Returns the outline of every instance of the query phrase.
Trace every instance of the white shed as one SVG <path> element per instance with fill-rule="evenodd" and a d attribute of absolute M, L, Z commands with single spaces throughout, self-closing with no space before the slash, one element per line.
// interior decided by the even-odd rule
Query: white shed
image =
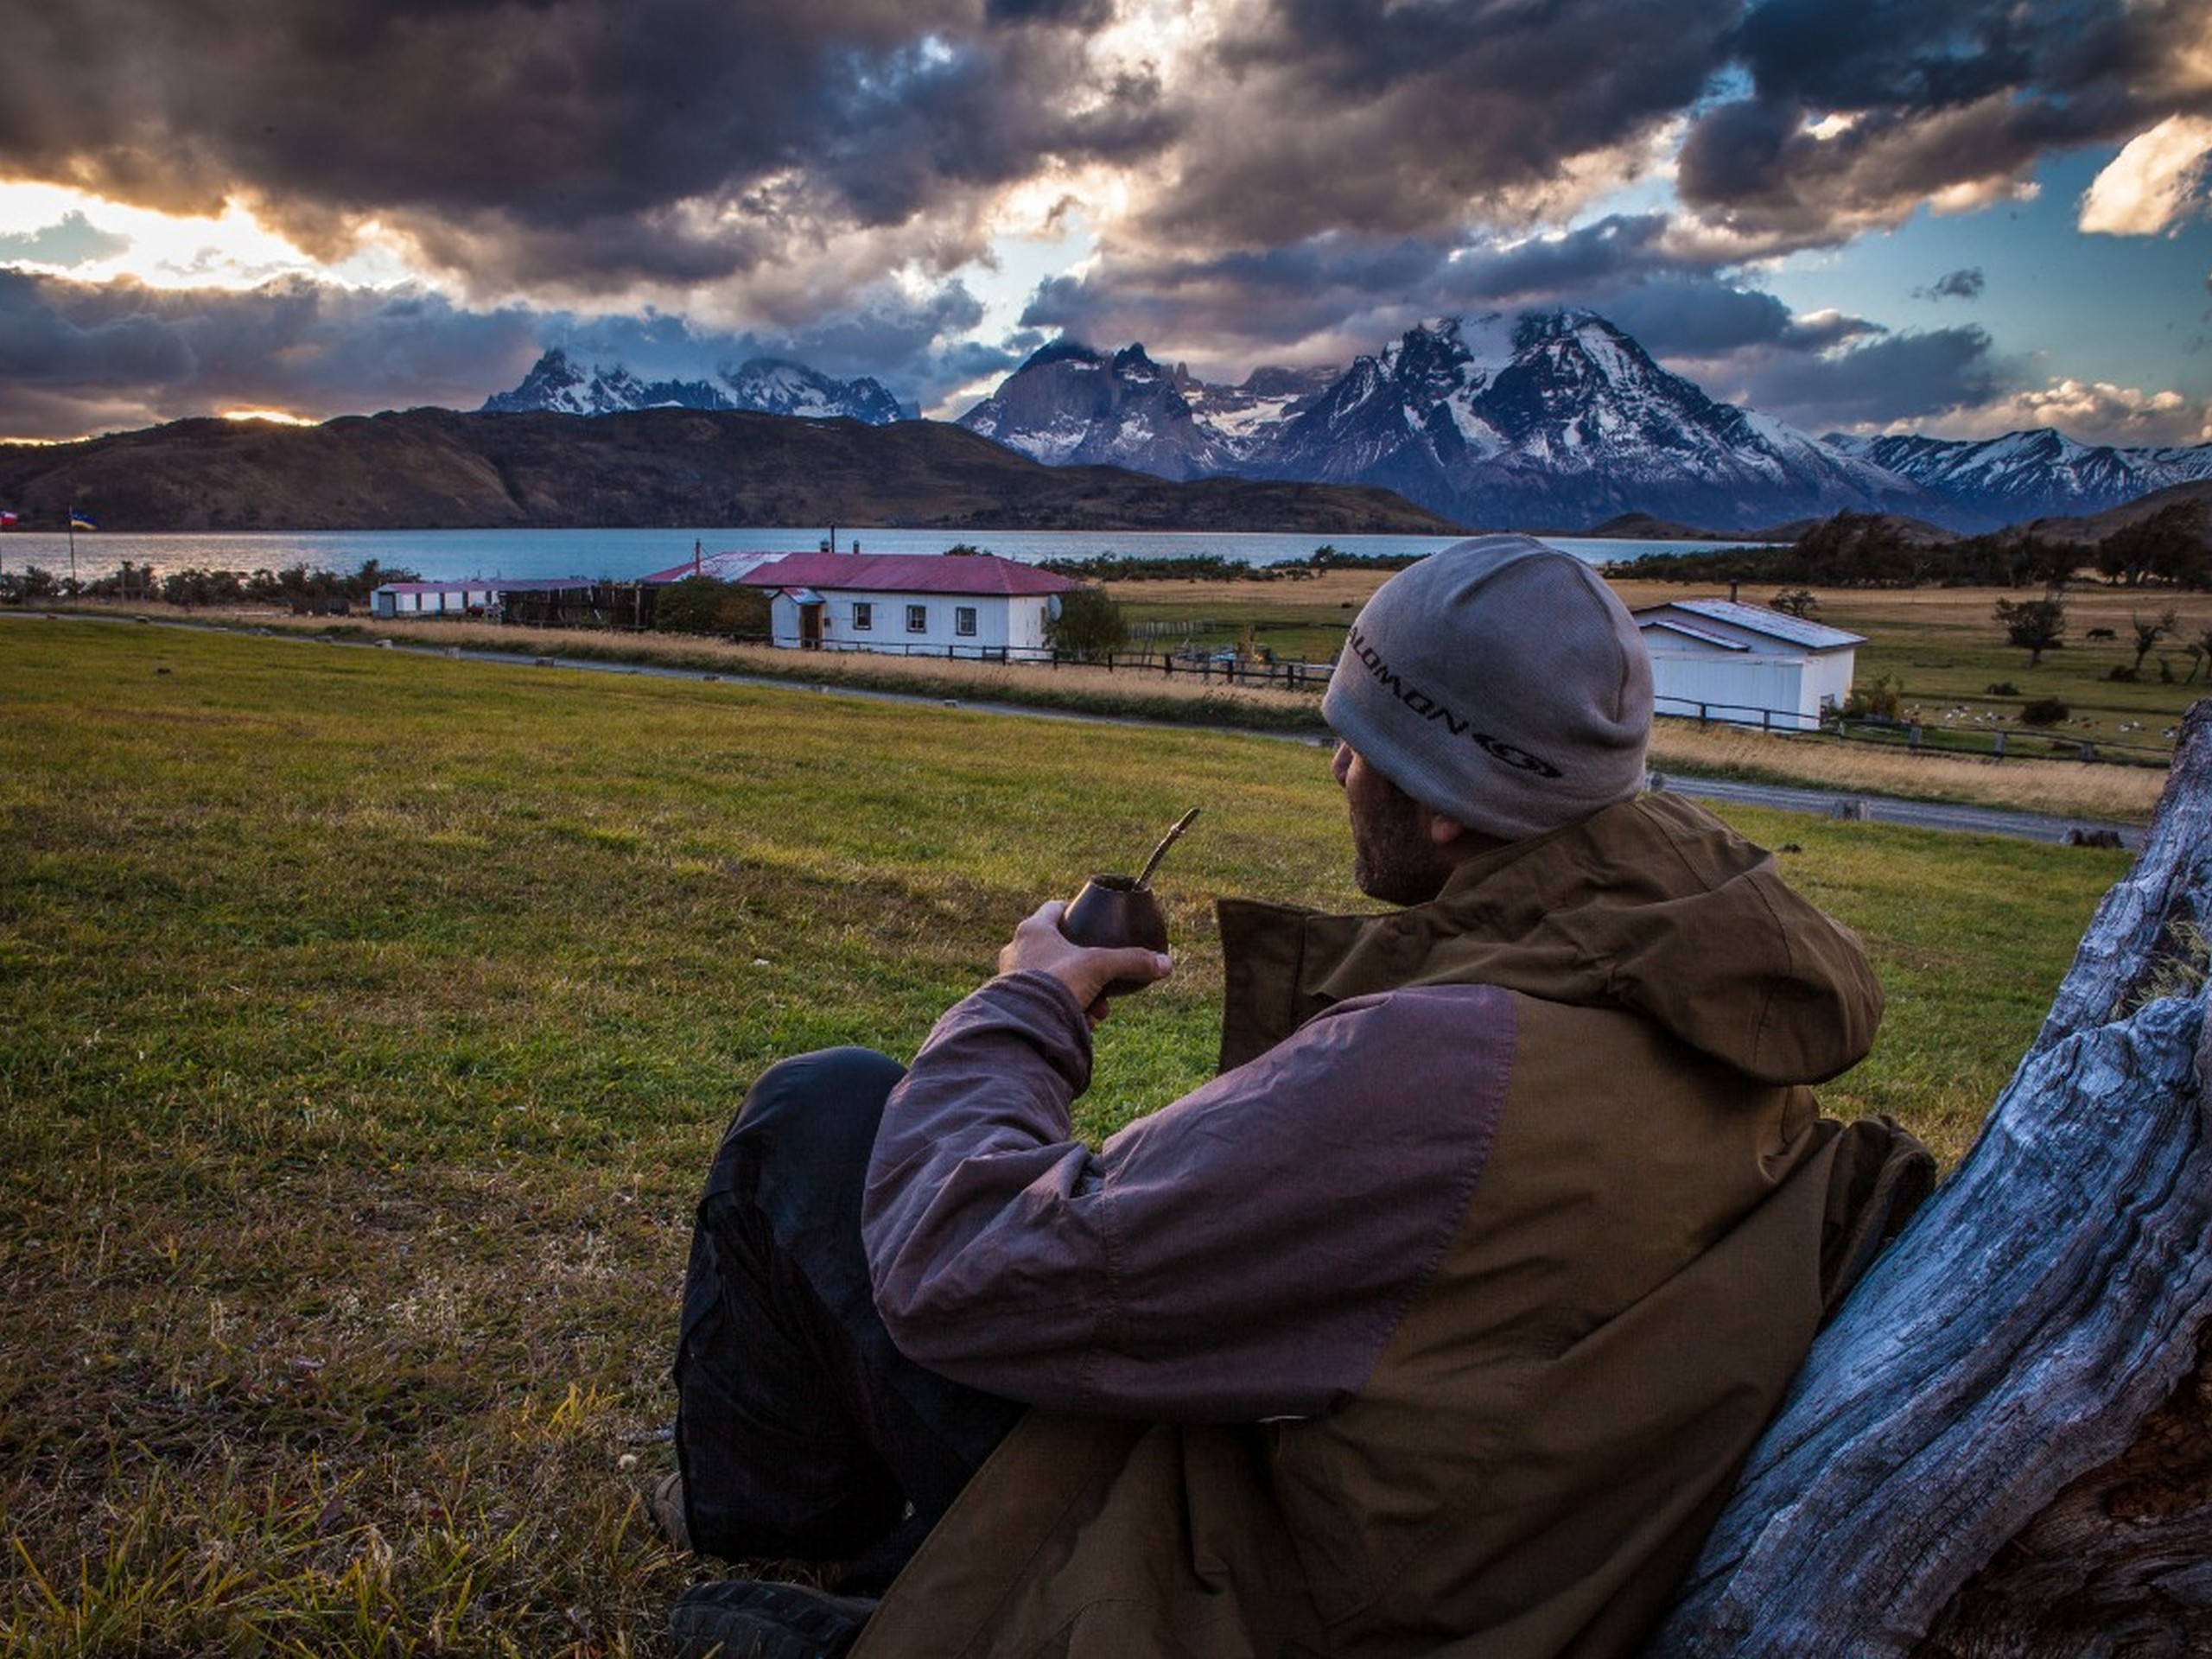
<path fill-rule="evenodd" d="M 499 618 L 505 613 L 507 594 L 588 591 L 593 585 L 588 578 L 546 579 L 504 579 L 496 577 L 445 581 L 405 581 L 384 583 L 373 590 L 370 597 L 371 613 L 375 618 L 393 620 L 436 615 Z"/>
<path fill-rule="evenodd" d="M 1859 636 L 1770 608 L 1727 599 L 1679 600 L 1634 612 L 1652 664 L 1657 712 L 1785 731 L 1817 729 L 1824 709 L 1840 708 L 1851 691 Z"/>
<path fill-rule="evenodd" d="M 480 579 L 469 581 L 397 582 L 382 584 L 371 594 L 371 614 L 381 620 L 424 615 L 483 613 L 498 607 L 499 586 L 493 582 Z"/>
<path fill-rule="evenodd" d="M 772 637 L 776 646 L 1019 660 L 1048 654 L 1046 626 L 1058 613 L 1059 596 L 1080 585 L 1068 578 L 989 554 L 889 555 L 819 552 L 791 554 L 760 563 L 737 578 L 744 585 L 772 590 Z"/>

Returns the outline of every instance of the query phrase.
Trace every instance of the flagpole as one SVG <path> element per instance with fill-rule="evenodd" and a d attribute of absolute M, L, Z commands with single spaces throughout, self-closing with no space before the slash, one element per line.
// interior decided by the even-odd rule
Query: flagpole
<path fill-rule="evenodd" d="M 72 588 L 74 588 L 77 580 L 77 565 L 74 543 L 77 513 L 73 505 L 68 510 L 67 518 L 68 527 L 68 545 Z"/>

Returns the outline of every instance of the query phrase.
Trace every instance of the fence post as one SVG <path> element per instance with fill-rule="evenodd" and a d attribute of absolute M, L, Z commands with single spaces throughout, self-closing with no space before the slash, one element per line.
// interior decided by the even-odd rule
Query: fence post
<path fill-rule="evenodd" d="M 2007 733 L 2001 729 L 1994 733 L 1993 748 L 1993 760 L 2001 761 L 2005 753 Z"/>

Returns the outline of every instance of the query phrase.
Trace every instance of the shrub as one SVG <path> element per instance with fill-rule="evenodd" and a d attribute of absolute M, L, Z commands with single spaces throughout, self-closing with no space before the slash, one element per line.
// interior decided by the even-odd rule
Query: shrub
<path fill-rule="evenodd" d="M 1126 645 L 1129 633 L 1119 606 L 1097 588 L 1084 587 L 1060 594 L 1060 613 L 1047 625 L 1046 639 L 1053 651 L 1084 661 L 1108 656 Z"/>
<path fill-rule="evenodd" d="M 2070 717 L 2070 708 L 2062 701 L 2053 697 L 2043 697 L 2029 701 L 2023 706 L 2018 716 L 2022 724 L 2042 728 L 2062 724 Z"/>
<path fill-rule="evenodd" d="M 770 632 L 771 596 L 763 591 L 702 575 L 694 575 L 667 585 L 654 594 L 652 627 L 658 632 L 683 632 L 713 636 L 765 636 Z"/>
<path fill-rule="evenodd" d="M 1844 719 L 1868 719 L 1897 720 L 1901 713 L 1902 683 L 1893 677 L 1884 676 L 1876 679 L 1871 686 L 1855 686 L 1842 706 L 1840 713 Z"/>
<path fill-rule="evenodd" d="M 1993 696 L 2016 696 L 2019 695 L 2018 687 L 2009 680 L 1990 683 L 1986 688 L 1986 694 Z"/>

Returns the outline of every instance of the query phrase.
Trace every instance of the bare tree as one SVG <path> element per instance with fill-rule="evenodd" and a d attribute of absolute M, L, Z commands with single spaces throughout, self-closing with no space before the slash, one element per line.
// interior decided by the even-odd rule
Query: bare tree
<path fill-rule="evenodd" d="M 2005 628 L 2009 643 L 2029 651 L 2029 668 L 2038 667 L 2043 652 L 2061 646 L 2065 627 L 2065 601 L 2056 594 L 2041 600 L 2017 601 L 1999 599 L 1993 613 Z"/>
<path fill-rule="evenodd" d="M 2144 659 L 2159 640 L 2178 632 L 2179 620 L 2177 611 L 2170 607 L 2147 622 L 2142 617 L 2131 614 L 2131 625 L 2134 639 L 2135 656 L 2131 672 L 2139 675 Z"/>

